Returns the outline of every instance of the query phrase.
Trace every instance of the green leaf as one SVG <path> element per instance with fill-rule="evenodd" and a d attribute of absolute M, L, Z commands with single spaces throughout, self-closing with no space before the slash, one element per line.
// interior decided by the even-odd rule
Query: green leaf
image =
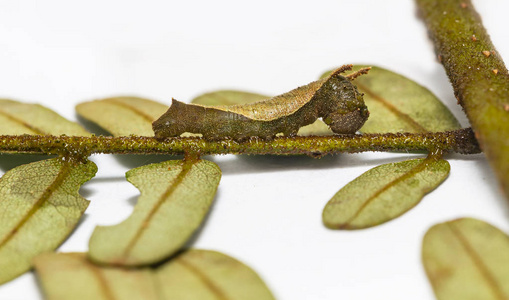
<path fill-rule="evenodd" d="M 271 98 L 271 96 L 264 95 L 248 92 L 233 90 L 220 90 L 212 92 L 206 93 L 195 98 L 190 103 L 212 106 L 231 105 L 239 105 L 257 102 Z M 301 127 L 296 135 L 303 136 L 308 136 L 315 135 L 319 136 L 334 135 L 332 131 L 321 119 L 317 119 L 314 123 Z"/>
<path fill-rule="evenodd" d="M 169 300 L 173 299 L 184 300 L 207 300 L 226 299 L 257 300 L 273 300 L 274 298 L 265 284 L 254 271 L 242 263 L 228 256 L 215 251 L 199 250 L 187 250 L 163 265 L 153 268 L 140 268 L 132 269 L 105 267 L 98 266 L 87 260 L 85 254 L 77 253 L 60 254 L 52 253 L 41 254 L 34 261 L 36 271 L 48 300 L 72 299 L 77 300 L 100 299 L 98 300 L 120 299 Z"/>
<path fill-rule="evenodd" d="M 3 99 L 0 99 L 0 135 L 19 135 L 23 134 L 42 135 L 60 135 L 62 134 L 80 136 L 90 136 L 90 134 L 78 124 L 67 120 L 51 110 L 38 104 L 32 104 Z"/>
<path fill-rule="evenodd" d="M 272 300 L 274 297 L 259 276 L 251 269 L 242 263 L 228 256 L 218 252 L 202 250 L 191 250 L 183 253 L 158 269 L 157 275 L 159 285 L 165 287 L 162 291 L 163 299 L 168 299 L 191 300 L 198 299 L 202 300 L 229 299 L 256 300 Z"/>
<path fill-rule="evenodd" d="M 235 90 L 219 90 L 217 91 L 211 92 L 203 94 L 191 100 L 191 103 L 212 106 L 228 105 L 232 105 L 252 103 L 259 101 L 265 100 L 271 98 L 271 96 L 263 95 L 255 93 L 239 91 Z"/>
<path fill-rule="evenodd" d="M 139 167 L 126 173 L 127 180 L 140 189 L 142 194 L 130 217 L 118 225 L 105 227 L 98 226 L 93 233 L 89 245 L 89 254 L 92 260 L 105 264 L 139 266 L 158 262 L 172 255 L 182 247 L 200 225 L 207 213 L 213 200 L 221 176 L 221 172 L 218 166 L 210 161 L 200 160 L 195 161 L 175 160 Z"/>
<path fill-rule="evenodd" d="M 370 112 L 370 116 L 360 131 L 364 133 L 409 132 L 417 133 L 422 132 L 433 132 L 453 130 L 460 128 L 460 124 L 447 107 L 430 91 L 412 80 L 383 68 L 377 67 L 373 67 L 368 74 L 357 78 L 353 82 L 364 95 L 364 100 Z M 354 71 L 367 66 L 363 65 L 359 65 L 354 68 Z M 322 78 L 328 75 L 331 71 L 322 74 Z"/>
<path fill-rule="evenodd" d="M 428 277 L 433 287 L 437 299 L 458 300 L 480 299 L 487 300 L 509 299 L 509 236 L 493 226 L 480 220 L 469 218 L 463 218 L 439 224 L 430 228 L 423 239 L 422 254 L 423 263 Z"/>
<path fill-rule="evenodd" d="M 65 300 L 69 299 L 78 300 L 105 300 L 118 299 L 127 300 L 131 299 L 136 300 L 141 299 L 146 300 L 159 299 L 153 272 L 150 268 L 136 269 L 112 268 L 98 266 L 87 260 L 85 253 L 45 253 L 38 256 L 34 259 L 34 266 L 41 283 L 46 299 L 51 300 Z"/>
<path fill-rule="evenodd" d="M 126 136 L 130 135 L 147 136 L 153 136 L 152 123 L 155 120 L 167 110 L 168 106 L 154 101 L 135 97 L 116 97 L 77 104 L 76 110 L 79 115 L 88 120 L 95 123 L 115 136 Z"/>
<path fill-rule="evenodd" d="M 94 176 L 97 170 L 96 166 L 93 162 L 77 163 L 56 158 L 20 166 L 10 170 L 0 179 L 0 283 L 8 281 L 30 269 L 32 258 L 42 252 L 55 250 L 73 230 L 90 202 L 78 194 L 79 187 Z"/>
<path fill-rule="evenodd" d="M 349 183 L 334 195 L 324 208 L 323 215 L 323 221 L 326 226 L 332 229 L 360 229 L 375 226 L 393 219 L 401 215 L 419 203 L 424 195 L 439 185 L 448 175 L 450 168 L 449 163 L 443 159 L 426 158 L 386 164 L 371 169 Z"/>
<path fill-rule="evenodd" d="M 301 127 L 298 132 L 297 135 L 302 136 L 324 136 L 335 135 L 329 127 L 329 126 L 324 123 L 321 119 L 317 119 L 314 123 Z"/>

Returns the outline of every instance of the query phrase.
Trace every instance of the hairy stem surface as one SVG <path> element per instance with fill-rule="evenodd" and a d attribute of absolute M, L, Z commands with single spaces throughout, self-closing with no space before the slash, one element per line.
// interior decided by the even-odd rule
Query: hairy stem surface
<path fill-rule="evenodd" d="M 172 155 L 193 154 L 202 155 L 217 154 L 286 155 L 303 154 L 318 157 L 328 154 L 351 152 L 376 151 L 405 151 L 420 150 L 454 152 L 465 154 L 471 154 L 480 152 L 477 142 L 471 130 L 467 128 L 448 132 L 426 133 L 374 134 L 323 136 L 293 137 L 279 137 L 272 140 L 253 138 L 241 141 L 228 139 L 214 141 L 210 141 L 200 138 L 169 138 L 163 141 L 150 137 L 141 137 L 137 136 L 119 137 L 94 136 L 90 137 L 68 136 L 42 136 L 38 135 L 0 136 L 0 152 L 32 153 L 43 154 L 56 154 L 68 156 L 85 157 L 94 153 L 129 154 L 168 154 Z"/>
<path fill-rule="evenodd" d="M 461 104 L 466 113 L 482 149 L 486 154 L 489 161 L 496 174 L 507 197 L 509 197 L 509 75 L 501 58 L 495 49 L 481 21 L 470 0 L 417 0 L 419 11 L 428 29 L 440 61 L 443 65 L 452 84 L 459 104 Z"/>

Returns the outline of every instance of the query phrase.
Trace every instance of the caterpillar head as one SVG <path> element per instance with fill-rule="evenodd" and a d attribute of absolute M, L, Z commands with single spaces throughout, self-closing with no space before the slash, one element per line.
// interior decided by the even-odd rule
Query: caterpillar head
<path fill-rule="evenodd" d="M 349 78 L 341 76 L 337 74 L 333 74 L 331 78 L 327 82 L 321 89 L 321 97 L 327 97 L 327 101 L 324 101 L 325 105 L 322 108 L 322 112 L 323 121 L 330 127 L 333 132 L 340 134 L 352 134 L 360 129 L 369 117 L 369 112 L 363 100 L 363 94 L 358 91 L 356 87 Z"/>

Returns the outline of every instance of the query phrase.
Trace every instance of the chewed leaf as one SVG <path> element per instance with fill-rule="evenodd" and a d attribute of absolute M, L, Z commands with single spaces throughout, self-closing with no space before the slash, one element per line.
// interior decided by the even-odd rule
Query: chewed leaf
<path fill-rule="evenodd" d="M 86 253 L 68 253 L 64 254 L 50 253 L 45 253 L 38 256 L 34 259 L 34 266 L 41 283 L 46 299 L 51 300 L 62 300 L 66 299 L 81 300 L 102 300 L 119 299 L 126 300 L 133 299 L 156 300 L 160 299 L 156 287 L 153 271 L 149 268 L 139 269 L 110 268 L 97 266 L 86 259 Z"/>
<path fill-rule="evenodd" d="M 393 219 L 401 215 L 419 203 L 424 195 L 439 185 L 448 175 L 450 168 L 449 163 L 443 159 L 426 158 L 386 164 L 374 168 L 364 173 L 337 192 L 324 208 L 323 215 L 323 221 L 326 226 L 332 229 L 360 229 L 375 226 Z"/>
<path fill-rule="evenodd" d="M 239 261 L 221 253 L 213 251 L 199 250 L 191 250 L 183 253 L 168 263 L 160 267 L 157 272 L 158 284 L 165 287 L 162 293 L 164 299 L 178 299 L 182 300 L 205 299 L 231 299 L 254 300 L 273 300 L 274 298 L 270 291 L 259 276 L 251 269 Z"/>
<path fill-rule="evenodd" d="M 42 135 L 60 135 L 62 134 L 80 136 L 89 136 L 90 134 L 78 124 L 70 121 L 62 117 L 53 111 L 43 106 L 36 104 L 25 103 L 4 99 L 0 99 L 0 135 L 19 135 L 23 134 Z"/>
<path fill-rule="evenodd" d="M 89 254 L 92 260 L 105 264 L 122 265 L 144 265 L 158 262 L 172 255 L 182 247 L 199 226 L 206 215 L 213 200 L 221 176 L 221 172 L 218 166 L 212 162 L 203 160 L 193 161 L 170 161 L 139 167 L 126 173 L 127 180 L 141 190 L 141 196 L 131 216 L 123 222 L 115 226 L 97 227 L 91 237 L 89 247 Z"/>
<path fill-rule="evenodd" d="M 151 267 L 131 269 L 116 267 L 101 267 L 87 260 L 85 253 L 68 253 L 64 254 L 48 253 L 39 255 L 34 261 L 36 271 L 48 300 L 54 300 L 67 299 L 80 300 L 98 299 L 102 300 L 119 299 L 127 300 L 132 299 L 156 300 L 175 299 L 181 300 L 212 299 L 273 300 L 274 298 L 264 283 L 256 273 L 244 264 L 228 256 L 215 251 L 199 250 L 188 250 L 169 261 L 157 267 Z"/>
<path fill-rule="evenodd" d="M 234 90 L 219 90 L 214 92 L 210 92 L 199 96 L 193 99 L 191 103 L 212 106 L 239 105 L 252 103 L 272 98 L 269 96 L 253 93 Z M 296 135 L 303 136 L 318 135 L 316 136 L 330 135 L 334 134 L 330 128 L 321 119 L 317 119 L 314 123 L 301 127 Z"/>
<path fill-rule="evenodd" d="M 97 168 L 93 162 L 81 163 L 70 162 L 59 159 L 50 159 L 16 167 L 7 172 L 0 180 L 0 283 L 8 281 L 30 269 L 32 258 L 40 253 L 56 249 L 71 232 L 79 221 L 89 202 L 78 194 L 79 187 L 95 175 Z"/>
<path fill-rule="evenodd" d="M 114 136 L 126 136 L 130 135 L 149 136 L 153 136 L 152 123 L 156 119 L 167 110 L 167 106 L 154 101 L 135 97 L 117 97 L 81 103 L 76 106 L 76 110 L 79 115 L 88 120 L 95 123 L 110 133 Z"/>
<path fill-rule="evenodd" d="M 368 75 L 358 77 L 354 81 L 360 92 L 364 93 L 364 100 L 370 112 L 370 116 L 360 131 L 364 133 L 409 132 L 432 132 L 453 130 L 460 128 L 460 124 L 447 107 L 441 103 L 439 99 L 429 90 L 415 82 L 403 76 L 380 67 L 372 67 Z M 357 65 L 355 69 L 366 67 Z M 327 72 L 322 76 L 326 76 L 331 72 Z"/>
<path fill-rule="evenodd" d="M 253 103 L 259 101 L 265 100 L 271 98 L 271 96 L 248 92 L 233 90 L 220 90 L 211 92 L 200 95 L 191 100 L 191 103 L 212 106 L 232 105 Z"/>
<path fill-rule="evenodd" d="M 428 277 L 432 285 L 437 298 L 443 300 L 475 300 L 479 299 L 490 300 L 509 299 L 509 236 L 491 225 L 482 221 L 470 218 L 464 218 L 436 225 L 429 229 L 423 240 L 422 253 L 422 259 Z"/>

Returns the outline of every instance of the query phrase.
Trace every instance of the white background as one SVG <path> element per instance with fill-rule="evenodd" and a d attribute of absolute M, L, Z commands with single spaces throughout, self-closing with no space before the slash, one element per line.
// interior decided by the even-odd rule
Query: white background
<path fill-rule="evenodd" d="M 456 101 L 442 67 L 437 62 L 423 24 L 417 18 L 413 1 L 300 1 L 154 1 L 129 1 L 1 0 L 0 5 L 0 97 L 44 104 L 71 120 L 77 120 L 74 109 L 78 102 L 117 95 L 136 95 L 168 103 L 172 97 L 186 102 L 201 93 L 221 88 L 232 88 L 276 95 L 314 80 L 324 71 L 348 62 L 379 65 L 401 73 L 429 88 L 448 105 L 465 127 L 468 123 Z M 486 220 L 509 233 L 509 205 L 500 193 L 493 174 L 482 155 L 450 155 L 451 172 L 449 178 L 410 212 L 382 226 L 360 231 L 334 231 L 326 229 L 321 222 L 321 212 L 328 200 L 345 184 L 374 166 L 419 155 L 386 153 L 366 153 L 353 155 L 339 155 L 318 160 L 305 157 L 208 157 L 221 167 L 223 176 L 213 208 L 191 246 L 222 251 L 244 261 L 260 274 L 279 299 L 434 299 L 420 261 L 421 240 L 427 229 L 434 224 L 460 217 L 471 216 Z M 170 157 L 94 155 L 93 159 L 99 167 L 98 175 L 84 186 L 81 192 L 91 203 L 80 226 L 58 251 L 86 251 L 88 240 L 95 226 L 119 223 L 130 214 L 139 192 L 123 179 L 127 169 Z M 508 1 L 484 0 L 475 3 L 500 54 L 509 60 Z M 41 299 L 36 280 L 30 272 L 0 287 L 0 299 Z M 18 156 L 0 157 L 2 172 L 28 159 Z"/>

